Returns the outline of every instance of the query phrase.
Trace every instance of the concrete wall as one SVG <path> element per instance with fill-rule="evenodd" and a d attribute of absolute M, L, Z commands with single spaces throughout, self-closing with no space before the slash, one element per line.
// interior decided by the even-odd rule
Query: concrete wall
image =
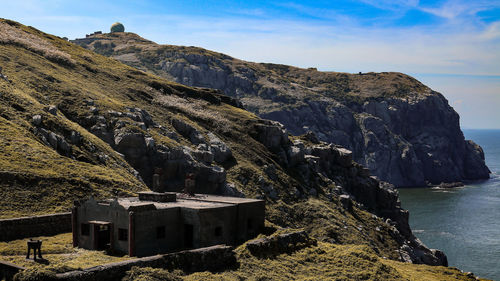
<path fill-rule="evenodd" d="M 90 232 L 88 236 L 82 235 L 81 229 L 82 223 L 86 223 L 91 220 L 113 222 L 113 228 L 112 226 L 114 240 L 112 247 L 115 251 L 127 254 L 128 252 L 128 241 L 119 241 L 118 236 L 119 228 L 128 230 L 129 216 L 128 211 L 119 205 L 114 203 L 109 204 L 97 202 L 93 200 L 89 200 L 84 203 L 78 208 L 77 214 L 77 218 L 78 247 L 89 249 L 93 249 L 93 244 L 92 237 L 94 228 L 90 227 Z"/>
<path fill-rule="evenodd" d="M 139 212 L 135 213 L 135 234 L 136 256 L 145 256 L 163 253 L 167 253 L 176 250 L 182 249 L 181 236 L 181 231 L 179 231 L 182 227 L 180 216 L 181 208 L 171 208 L 165 209 Z M 165 231 L 165 238 L 157 238 L 157 227 L 164 227 Z"/>
<path fill-rule="evenodd" d="M 133 266 L 145 267 L 162 268 L 170 270 L 178 268 L 186 272 L 211 271 L 219 271 L 234 267 L 236 264 L 236 257 L 231 247 L 218 245 L 211 247 L 173 253 L 164 255 L 159 255 L 120 262 L 86 269 L 78 271 L 69 272 L 56 275 L 57 279 L 62 280 L 74 281 L 107 280 L 121 280 Z"/>
<path fill-rule="evenodd" d="M 242 203 L 238 205 L 237 216 L 237 231 L 237 243 L 243 242 L 255 237 L 264 229 L 265 213 L 265 202 L 261 201 L 255 202 Z"/>
<path fill-rule="evenodd" d="M 0 241 L 8 241 L 30 237 L 45 236 L 49 236 L 67 232 L 71 232 L 71 213 L 62 213 L 60 214 L 55 214 L 49 215 L 28 217 L 0 220 Z"/>
<path fill-rule="evenodd" d="M 201 234 L 200 231 L 200 221 L 198 213 L 200 209 L 181 208 L 181 248 L 186 248 L 185 246 L 187 242 L 185 240 L 185 225 L 189 224 L 193 226 L 193 243 L 192 248 L 201 248 L 200 239 Z"/>
<path fill-rule="evenodd" d="M 0 280 L 5 280 L 9 281 L 12 280 L 14 275 L 20 271 L 24 270 L 26 268 L 20 267 L 18 266 L 8 262 L 2 261 L 0 261 Z"/>
<path fill-rule="evenodd" d="M 216 208 L 204 209 L 199 209 L 200 227 L 200 243 L 201 247 L 206 247 L 219 244 L 225 244 L 232 245 L 235 243 L 236 233 L 236 216 L 237 206 L 233 205 L 233 206 L 220 207 Z M 220 232 L 221 233 L 216 233 L 218 227 Z"/>

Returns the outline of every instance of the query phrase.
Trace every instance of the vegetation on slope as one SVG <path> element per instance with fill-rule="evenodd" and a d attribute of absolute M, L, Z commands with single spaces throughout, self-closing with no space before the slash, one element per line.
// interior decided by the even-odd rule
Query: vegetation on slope
<path fill-rule="evenodd" d="M 163 280 L 257 280 L 261 281 L 268 280 L 412 280 L 477 280 L 474 276 L 465 274 L 456 268 L 436 267 L 421 265 L 406 264 L 385 259 L 378 256 L 367 246 L 353 245 L 335 245 L 319 242 L 317 246 L 305 248 L 290 254 L 280 254 L 274 257 L 266 258 L 257 258 L 248 251 L 244 245 L 236 249 L 238 262 L 241 264 L 237 270 L 218 273 L 204 272 L 185 275 L 181 272 L 170 272 L 166 270 L 149 268 L 132 268 L 123 280 L 146 280 L 150 281 Z"/>
<path fill-rule="evenodd" d="M 332 243 L 348 244 L 355 248 L 370 249 L 380 257 L 397 259 L 401 236 L 394 227 L 367 211 L 365 207 L 355 204 L 351 210 L 345 209 L 333 191 L 340 184 L 318 175 L 311 176 L 313 182 L 300 177 L 297 171 L 282 165 L 278 154 L 256 139 L 258 125 L 267 124 L 254 115 L 238 107 L 237 102 L 221 95 L 215 90 L 186 87 L 140 71 L 109 58 L 96 54 L 56 37 L 8 20 L 0 20 L 0 28 L 9 32 L 0 34 L 0 66 L 11 81 L 0 80 L 0 207 L 0 217 L 10 217 L 67 210 L 74 200 L 94 196 L 100 198 L 129 195 L 148 188 L 142 179 L 125 157 L 116 152 L 113 142 L 107 142 L 91 133 L 93 119 L 104 119 L 105 126 L 111 126 L 110 116 L 117 115 L 112 124 L 121 123 L 127 131 L 143 135 L 170 149 L 181 147 L 196 149 L 196 145 L 182 134 L 174 136 L 165 132 L 176 132 L 172 120 L 180 120 L 196 129 L 205 137 L 210 133 L 214 134 L 230 147 L 234 159 L 223 163 L 228 181 L 247 196 L 264 198 L 266 202 L 267 220 L 277 225 L 297 228 L 304 227 L 315 237 L 325 242 L 332 251 L 320 252 L 327 259 L 335 258 L 330 254 L 343 248 Z M 154 126 L 146 128 L 124 113 L 138 108 L 147 111 L 154 120 Z M 58 143 L 62 140 L 70 140 L 70 150 L 46 140 L 44 131 Z M 378 258 L 369 258 L 376 268 L 383 267 Z M 265 183 L 271 183 L 275 196 L 270 196 Z M 344 265 L 346 271 L 354 271 L 354 263 Z M 311 196 L 303 191 L 313 188 L 317 194 Z M 292 265 L 284 260 L 278 260 L 276 264 Z M 267 66 L 269 71 L 280 71 L 274 66 Z M 271 166 L 275 169 L 272 176 L 267 172 Z M 53 59 L 54 54 L 62 59 Z M 339 180 L 344 186 L 349 184 Z"/>
<path fill-rule="evenodd" d="M 7 261 L 26 268 L 30 270 L 40 270 L 46 272 L 59 273 L 82 269 L 109 263 L 123 261 L 131 258 L 127 256 L 115 256 L 109 255 L 103 251 L 93 251 L 77 248 L 73 248 L 72 243 L 72 233 L 65 233 L 49 237 L 37 237 L 36 239 L 42 240 L 42 249 L 43 261 L 38 263 L 30 260 L 26 260 L 26 243 L 28 239 L 23 239 L 6 242 L 0 242 L 0 260 Z"/>
<path fill-rule="evenodd" d="M 407 97 L 413 95 L 426 95 L 431 94 L 431 90 L 415 79 L 405 74 L 392 72 L 351 74 L 338 72 L 321 72 L 314 68 L 305 69 L 286 65 L 267 63 L 256 63 L 239 60 L 223 54 L 196 47 L 192 47 L 169 45 L 161 45 L 145 39 L 133 33 L 123 32 L 125 33 L 109 33 L 94 35 L 89 38 L 75 40 L 74 42 L 98 53 L 115 58 L 126 64 L 159 76 L 176 80 L 164 68 L 165 59 L 174 64 L 198 65 L 201 61 L 208 66 L 217 68 L 223 71 L 248 74 L 245 78 L 255 81 L 260 88 L 249 89 L 248 93 L 243 92 L 241 97 L 248 107 L 257 102 L 259 97 L 263 99 L 270 99 L 260 94 L 256 97 L 253 92 L 273 88 L 277 90 L 278 96 L 273 98 L 273 103 L 267 107 L 282 107 L 288 104 L 300 103 L 301 100 L 316 99 L 323 97 L 335 98 L 340 101 L 353 101 L 360 102 L 367 99 L 373 99 L 389 97 Z M 258 109 L 261 110 L 266 108 L 266 104 L 259 104 Z"/>

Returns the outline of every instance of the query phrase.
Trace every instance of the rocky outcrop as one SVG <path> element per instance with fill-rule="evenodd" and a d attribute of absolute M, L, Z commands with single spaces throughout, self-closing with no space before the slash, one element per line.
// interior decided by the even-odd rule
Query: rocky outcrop
<path fill-rule="evenodd" d="M 325 195 L 333 200 L 339 200 L 340 205 L 347 211 L 352 210 L 354 204 L 385 219 L 388 224 L 392 226 L 393 235 L 400 245 L 401 260 L 414 263 L 423 263 L 433 265 L 447 265 L 446 256 L 441 251 L 429 249 L 416 238 L 411 231 L 409 224 L 409 215 L 407 210 L 402 210 L 397 191 L 393 185 L 379 180 L 371 176 L 368 169 L 353 161 L 353 155 L 351 151 L 337 145 L 319 142 L 306 145 L 302 140 L 296 140 L 292 142 L 289 138 L 287 130 L 279 122 L 262 120 L 255 127 L 253 137 L 276 153 L 278 162 L 289 170 L 299 174 L 303 182 L 304 190 L 296 190 L 295 197 L 302 198 L 313 196 Z M 282 196 L 270 184 L 262 180 L 261 187 L 267 197 L 273 201 Z M 273 167 L 268 166 L 264 170 L 271 179 L 276 172 Z M 331 190 L 321 188 L 321 181 L 335 185 L 335 189 Z M 310 132 L 302 138 L 306 140 L 317 138 Z"/>
<path fill-rule="evenodd" d="M 352 150 L 356 161 L 370 169 L 371 173 L 383 180 L 398 186 L 422 186 L 444 182 L 455 182 L 488 178 L 489 171 L 485 164 L 482 149 L 475 143 L 465 140 L 459 126 L 459 116 L 448 104 L 445 98 L 434 91 L 431 95 L 411 98 L 390 98 L 365 102 L 362 106 L 356 105 L 349 108 L 341 104 L 310 103 L 306 106 L 284 110 L 277 110 L 260 116 L 280 121 L 293 133 L 300 134 L 310 130 L 316 133 L 321 140 L 338 144 Z"/>
<path fill-rule="evenodd" d="M 147 45 L 150 52 L 154 52 L 153 63 L 148 51 L 137 52 L 131 49 L 119 48 L 120 42 L 116 41 L 116 47 L 111 54 L 107 48 L 103 54 L 113 56 L 118 59 L 131 56 L 135 57 L 135 61 L 121 60 L 125 63 L 190 86 L 208 87 L 222 90 L 227 95 L 241 99 L 246 108 L 263 118 L 279 121 L 293 134 L 298 135 L 311 131 L 322 141 L 340 145 L 352 151 L 354 160 L 370 169 L 371 173 L 380 179 L 398 186 L 422 186 L 489 178 L 489 171 L 485 164 L 481 148 L 472 142 L 465 140 L 459 126 L 459 117 L 444 97 L 409 76 L 397 73 L 371 73 L 351 75 L 343 73 L 319 72 L 314 69 L 300 69 L 284 65 L 260 64 L 241 61 L 228 56 L 193 47 L 189 48 L 156 45 L 131 34 L 127 44 L 133 40 L 141 45 Z M 87 42 L 87 47 L 100 52 L 95 44 Z M 269 138 L 273 143 L 281 140 Z M 97 42 L 105 37 L 92 39 Z M 112 41 L 119 39 L 105 38 Z"/>
<path fill-rule="evenodd" d="M 265 257 L 276 256 L 283 253 L 290 253 L 299 250 L 303 248 L 317 245 L 317 241 L 309 237 L 305 231 L 297 231 L 293 232 L 270 236 L 270 237 L 259 238 L 246 243 L 246 247 L 254 256 L 261 257 Z"/>
<path fill-rule="evenodd" d="M 103 112 L 99 115 L 100 109 L 92 102 L 87 104 L 89 108 L 89 114 L 85 119 L 85 125 L 92 133 L 106 142 L 124 157 L 131 166 L 136 169 L 135 173 L 152 189 L 156 191 L 182 191 L 185 186 L 184 181 L 187 174 L 195 174 L 195 191 L 201 193 L 215 193 L 238 196 L 242 196 L 241 192 L 226 182 L 226 170 L 219 165 L 233 158 L 230 148 L 213 133 L 207 133 L 209 141 L 206 141 L 202 133 L 188 122 L 175 118 L 171 120 L 172 127 L 194 146 L 184 146 L 170 147 L 157 143 L 150 133 L 150 129 L 159 129 L 162 134 L 178 142 L 178 137 L 176 133 L 157 125 L 151 116 L 146 110 L 139 108 L 127 108 L 126 112 L 111 111 Z M 102 161 L 106 161 L 106 156 L 102 156 Z M 158 179 L 153 181 L 153 174 Z"/>

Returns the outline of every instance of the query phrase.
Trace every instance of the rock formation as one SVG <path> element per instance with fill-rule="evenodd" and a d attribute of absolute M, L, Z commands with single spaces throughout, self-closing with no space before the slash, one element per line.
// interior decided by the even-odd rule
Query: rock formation
<path fill-rule="evenodd" d="M 229 96 L 239 98 L 247 109 L 264 118 L 279 121 L 293 134 L 298 135 L 311 131 L 321 140 L 337 144 L 353 151 L 353 159 L 366 167 L 380 179 L 398 186 L 421 186 L 488 178 L 489 174 L 481 148 L 471 141 L 466 141 L 459 127 L 459 116 L 448 103 L 444 96 L 430 89 L 411 77 L 398 73 L 380 73 L 350 74 L 318 71 L 314 69 L 301 69 L 283 65 L 250 63 L 238 60 L 225 55 L 193 47 L 182 47 L 156 44 L 133 34 L 128 34 L 121 37 L 100 36 L 73 41 L 99 53 L 111 56 L 127 64 L 156 74 L 186 85 L 219 89 Z M 121 48 L 126 43 L 137 48 Z"/>

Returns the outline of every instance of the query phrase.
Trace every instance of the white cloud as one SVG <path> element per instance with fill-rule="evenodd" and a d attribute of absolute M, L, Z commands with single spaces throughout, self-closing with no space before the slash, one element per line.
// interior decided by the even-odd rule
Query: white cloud
<path fill-rule="evenodd" d="M 482 1 L 480 0 L 474 1 L 452 0 L 448 0 L 441 5 L 436 7 L 425 7 L 423 6 L 419 7 L 420 10 L 434 15 L 440 17 L 445 18 L 450 20 L 455 19 L 462 16 L 469 17 L 475 17 L 478 12 L 489 9 L 496 8 L 500 7 L 500 3 L 496 1 Z"/>
<path fill-rule="evenodd" d="M 419 3 L 419 0 L 362 0 L 360 1 L 364 3 L 380 9 L 391 10 L 396 10 L 412 8 L 417 7 Z"/>

